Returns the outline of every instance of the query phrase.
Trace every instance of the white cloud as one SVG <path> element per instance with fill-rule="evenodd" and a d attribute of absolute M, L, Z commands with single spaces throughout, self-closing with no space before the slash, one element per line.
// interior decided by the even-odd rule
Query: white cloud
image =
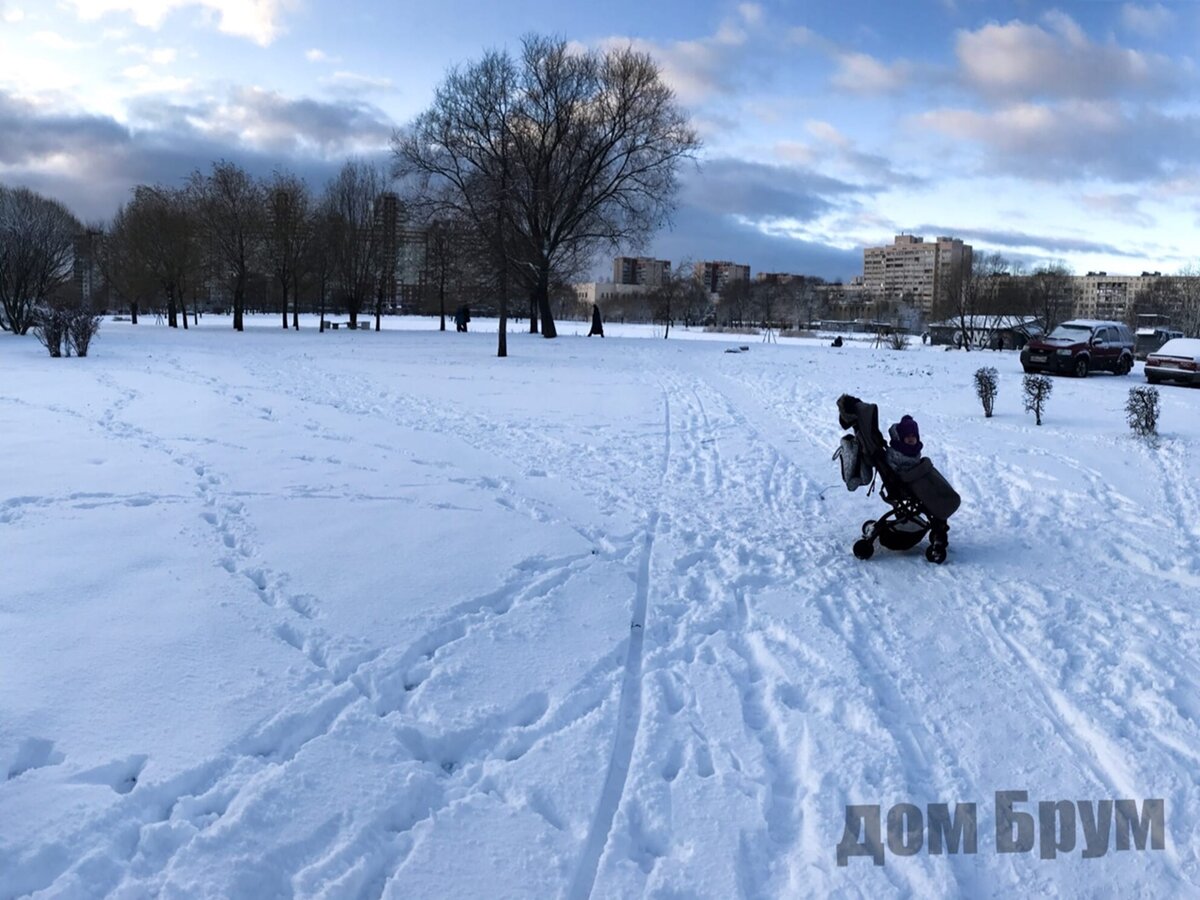
<path fill-rule="evenodd" d="M 1131 92 L 1163 90 L 1176 80 L 1176 72 L 1165 58 L 1122 48 L 1112 43 L 1100 44 L 1091 42 L 1070 16 L 1055 11 L 1043 17 L 1046 27 L 1014 21 L 1004 25 L 990 24 L 974 32 L 959 31 L 955 49 L 959 64 L 968 82 L 984 93 L 998 98 L 1014 100 L 1045 96 L 1055 96 L 1091 99 L 1114 96 Z"/>
<path fill-rule="evenodd" d="M 660 43 L 639 38 L 613 36 L 599 42 L 600 48 L 617 48 L 631 46 L 636 50 L 650 54 L 660 66 L 663 78 L 684 104 L 693 105 L 701 104 L 715 95 L 732 93 L 742 79 L 756 49 L 755 39 L 763 36 L 766 28 L 765 15 L 758 4 L 744 3 L 738 7 L 738 17 L 722 22 L 712 35 L 696 39 Z"/>
<path fill-rule="evenodd" d="M 42 30 L 32 35 L 32 40 L 52 50 L 65 51 L 70 51 L 77 50 L 84 46 L 82 43 L 68 39 L 55 32 Z"/>
<path fill-rule="evenodd" d="M 958 156 L 967 158 L 965 143 L 975 145 L 983 151 L 982 164 L 985 170 L 1014 174 L 1040 181 L 1103 178 L 1126 184 L 1150 184 L 1176 176 L 1181 169 L 1200 163 L 1200 116 L 1169 115 L 1157 110 L 1128 108 L 1119 104 L 1097 101 L 1070 100 L 1056 103 L 1015 103 L 995 110 L 937 109 L 914 118 L 917 129 L 943 134 L 958 144 Z"/>
<path fill-rule="evenodd" d="M 7 7 L 0 9 L 0 17 L 6 24 L 16 24 L 24 20 L 25 14 L 21 8 L 17 7 Z"/>
<path fill-rule="evenodd" d="M 305 57 L 309 62 L 318 63 L 331 61 L 331 58 L 323 51 L 317 48 L 313 48 L 306 51 Z"/>
<path fill-rule="evenodd" d="M 263 46 L 270 44 L 281 32 L 283 14 L 294 6 L 296 0 L 66 0 L 82 20 L 93 21 L 109 14 L 128 14 L 139 26 L 156 30 L 161 27 L 168 15 L 180 9 L 196 7 L 217 18 L 217 27 L 223 33 L 247 38 Z"/>
<path fill-rule="evenodd" d="M 1121 20 L 1124 27 L 1128 30 L 1146 37 L 1155 37 L 1161 35 L 1173 22 L 1175 17 L 1172 11 L 1160 3 L 1156 3 L 1152 5 L 1141 5 L 1127 2 L 1121 9 Z"/>
<path fill-rule="evenodd" d="M 325 83 L 338 88 L 348 89 L 357 91 L 368 90 L 391 91 L 395 89 L 394 83 L 389 78 L 364 75 L 348 71 L 337 71 L 330 76 L 321 80 Z"/>
<path fill-rule="evenodd" d="M 161 66 L 169 65 L 174 62 L 178 54 L 177 49 L 167 47 L 149 48 L 140 44 L 129 44 L 118 48 L 117 53 L 121 55 L 130 55 L 140 57 L 148 63 Z"/>
<path fill-rule="evenodd" d="M 1141 209 L 1142 196 L 1130 193 L 1110 193 L 1106 194 L 1085 194 L 1080 198 L 1083 205 L 1090 213 L 1098 214 L 1125 223 L 1147 228 L 1155 227 L 1156 223 L 1155 219 Z"/>
<path fill-rule="evenodd" d="M 835 87 L 846 92 L 865 94 L 877 94 L 894 92 L 905 87 L 911 75 L 911 66 L 903 61 L 888 65 L 864 53 L 841 53 L 836 56 L 838 68 L 831 80 Z"/>

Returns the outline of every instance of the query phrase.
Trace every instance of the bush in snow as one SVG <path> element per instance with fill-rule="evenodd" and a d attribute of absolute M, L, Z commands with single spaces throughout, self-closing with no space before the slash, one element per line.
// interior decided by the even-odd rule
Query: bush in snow
<path fill-rule="evenodd" d="M 1157 435 L 1157 423 L 1160 411 L 1158 390 L 1154 387 L 1143 385 L 1130 388 L 1126 405 L 1127 421 L 1136 436 L 1144 438 L 1151 438 Z"/>
<path fill-rule="evenodd" d="M 983 406 L 985 417 L 993 417 L 994 401 L 998 391 L 998 371 L 992 367 L 984 367 L 977 370 L 974 376 L 976 392 Z"/>
<path fill-rule="evenodd" d="M 33 330 L 37 338 L 47 349 L 51 357 L 71 356 L 73 350 L 80 357 L 87 356 L 89 345 L 100 327 L 101 317 L 87 309 L 61 304 L 41 305 L 35 310 Z"/>
<path fill-rule="evenodd" d="M 1025 375 L 1023 380 L 1024 406 L 1026 412 L 1034 412 L 1036 423 L 1039 427 L 1042 423 L 1042 415 L 1046 402 L 1052 391 L 1052 382 L 1046 375 Z"/>
<path fill-rule="evenodd" d="M 51 357 L 62 357 L 64 347 L 70 356 L 70 345 L 68 339 L 69 316 L 66 310 L 59 306 L 40 306 L 33 312 L 33 332 L 41 344 L 46 347 Z"/>
<path fill-rule="evenodd" d="M 887 339 L 887 345 L 890 349 L 897 350 L 906 350 L 910 341 L 910 336 L 906 333 L 897 330 L 893 330 Z"/>
<path fill-rule="evenodd" d="M 67 328 L 68 332 L 68 341 L 79 357 L 86 357 L 91 341 L 99 330 L 101 320 L 100 316 L 87 309 L 75 309 L 70 312 Z"/>

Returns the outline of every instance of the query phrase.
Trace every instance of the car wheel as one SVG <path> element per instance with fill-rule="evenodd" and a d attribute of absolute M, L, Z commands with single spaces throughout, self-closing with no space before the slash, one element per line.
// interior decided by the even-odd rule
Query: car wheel
<path fill-rule="evenodd" d="M 1156 376 L 1147 375 L 1146 378 L 1147 382 L 1152 385 L 1155 385 L 1160 383 L 1162 379 Z"/>
<path fill-rule="evenodd" d="M 1088 361 L 1086 357 L 1079 357 L 1074 364 L 1073 370 L 1075 377 L 1084 378 L 1088 375 L 1089 367 Z"/>
<path fill-rule="evenodd" d="M 1115 374 L 1122 376 L 1126 375 L 1131 371 L 1133 364 L 1132 359 L 1127 356 L 1122 356 L 1118 361 L 1115 371 Z"/>
<path fill-rule="evenodd" d="M 1035 374 L 1039 371 L 1035 368 L 1027 365 L 1023 367 L 1025 374 Z"/>

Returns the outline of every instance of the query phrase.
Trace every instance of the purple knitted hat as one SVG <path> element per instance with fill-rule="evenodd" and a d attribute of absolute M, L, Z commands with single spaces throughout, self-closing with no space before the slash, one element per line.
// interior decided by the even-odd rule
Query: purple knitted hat
<path fill-rule="evenodd" d="M 904 415 L 899 423 L 894 426 L 896 437 L 889 443 L 893 448 L 906 455 L 915 457 L 919 456 L 923 447 L 920 438 L 918 423 L 909 415 Z M 915 444 L 909 444 L 904 441 L 910 436 L 916 439 Z"/>

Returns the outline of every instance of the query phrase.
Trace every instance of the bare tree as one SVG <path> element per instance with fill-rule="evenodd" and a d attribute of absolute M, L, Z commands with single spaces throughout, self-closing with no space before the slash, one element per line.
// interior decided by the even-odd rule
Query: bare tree
<path fill-rule="evenodd" d="M 128 304 L 131 322 L 136 325 L 141 306 L 151 298 L 157 289 L 151 274 L 145 270 L 137 256 L 135 232 L 136 220 L 127 204 L 120 207 L 107 227 L 99 244 L 99 263 L 103 278 L 111 294 L 115 295 Z"/>
<path fill-rule="evenodd" d="M 1009 272 L 1009 262 L 999 253 L 981 253 L 972 255 L 970 266 L 960 263 L 954 265 L 938 283 L 938 290 L 935 299 L 935 309 L 948 318 L 958 320 L 962 349 L 970 351 L 976 318 L 985 314 L 996 285 L 994 279 Z"/>
<path fill-rule="evenodd" d="M 345 301 L 352 329 L 358 327 L 358 317 L 377 288 L 382 244 L 382 231 L 377 226 L 377 205 L 386 188 L 387 178 L 379 168 L 363 161 L 349 160 L 326 187 L 325 202 L 331 214 L 331 244 L 334 274 Z"/>
<path fill-rule="evenodd" d="M 1038 318 L 1042 327 L 1048 332 L 1072 315 L 1074 307 L 1073 285 L 1071 273 L 1063 263 L 1054 263 L 1036 269 L 1029 277 L 1030 292 L 1029 297 L 1029 307 L 1032 314 Z"/>
<path fill-rule="evenodd" d="M 185 302 L 187 291 L 201 271 L 201 247 L 196 219 L 191 204 L 192 196 L 187 190 L 139 185 L 135 188 L 133 199 L 117 214 L 110 240 L 114 259 L 128 270 L 123 273 L 130 284 L 143 285 L 151 282 L 166 300 L 169 327 L 179 327 L 179 310 L 183 310 L 183 326 L 187 327 Z"/>
<path fill-rule="evenodd" d="M 302 274 L 311 256 L 313 233 L 312 221 L 313 205 L 311 190 L 303 179 L 291 173 L 277 170 L 267 186 L 268 220 L 267 253 L 272 273 L 281 291 L 282 327 L 288 328 L 288 300 L 292 297 L 292 328 L 299 330 L 299 287 Z"/>
<path fill-rule="evenodd" d="M 1189 337 L 1200 337 L 1200 268 L 1193 264 L 1182 269 L 1174 279 L 1177 285 L 1177 310 L 1173 319 L 1175 325 Z"/>
<path fill-rule="evenodd" d="M 242 168 L 233 163 L 222 160 L 213 164 L 210 173 L 206 175 L 197 170 L 191 176 L 189 186 L 195 198 L 197 214 L 204 227 L 216 264 L 232 288 L 233 302 L 233 328 L 242 332 L 247 285 L 253 268 L 262 254 L 265 231 L 263 193 L 261 185 Z"/>
<path fill-rule="evenodd" d="M 23 336 L 35 323 L 35 310 L 72 277 L 75 242 L 83 227 L 63 204 L 44 197 L 26 188 L 10 188 L 0 185 L 0 328 Z"/>
<path fill-rule="evenodd" d="M 721 288 L 719 304 L 722 311 L 725 324 L 729 326 L 742 326 L 748 317 L 750 302 L 750 283 L 742 279 L 731 279 Z"/>
<path fill-rule="evenodd" d="M 398 173 L 422 176 L 426 184 L 440 190 L 441 201 L 469 217 L 498 246 L 537 302 L 544 337 L 557 336 L 548 296 L 552 278 L 564 257 L 591 255 L 598 247 L 641 242 L 667 219 L 676 191 L 678 165 L 696 152 L 700 143 L 650 57 L 631 48 L 576 53 L 565 40 L 528 35 L 518 61 L 504 53 L 490 52 L 479 62 L 452 72 L 437 92 L 433 106 L 392 142 Z"/>

